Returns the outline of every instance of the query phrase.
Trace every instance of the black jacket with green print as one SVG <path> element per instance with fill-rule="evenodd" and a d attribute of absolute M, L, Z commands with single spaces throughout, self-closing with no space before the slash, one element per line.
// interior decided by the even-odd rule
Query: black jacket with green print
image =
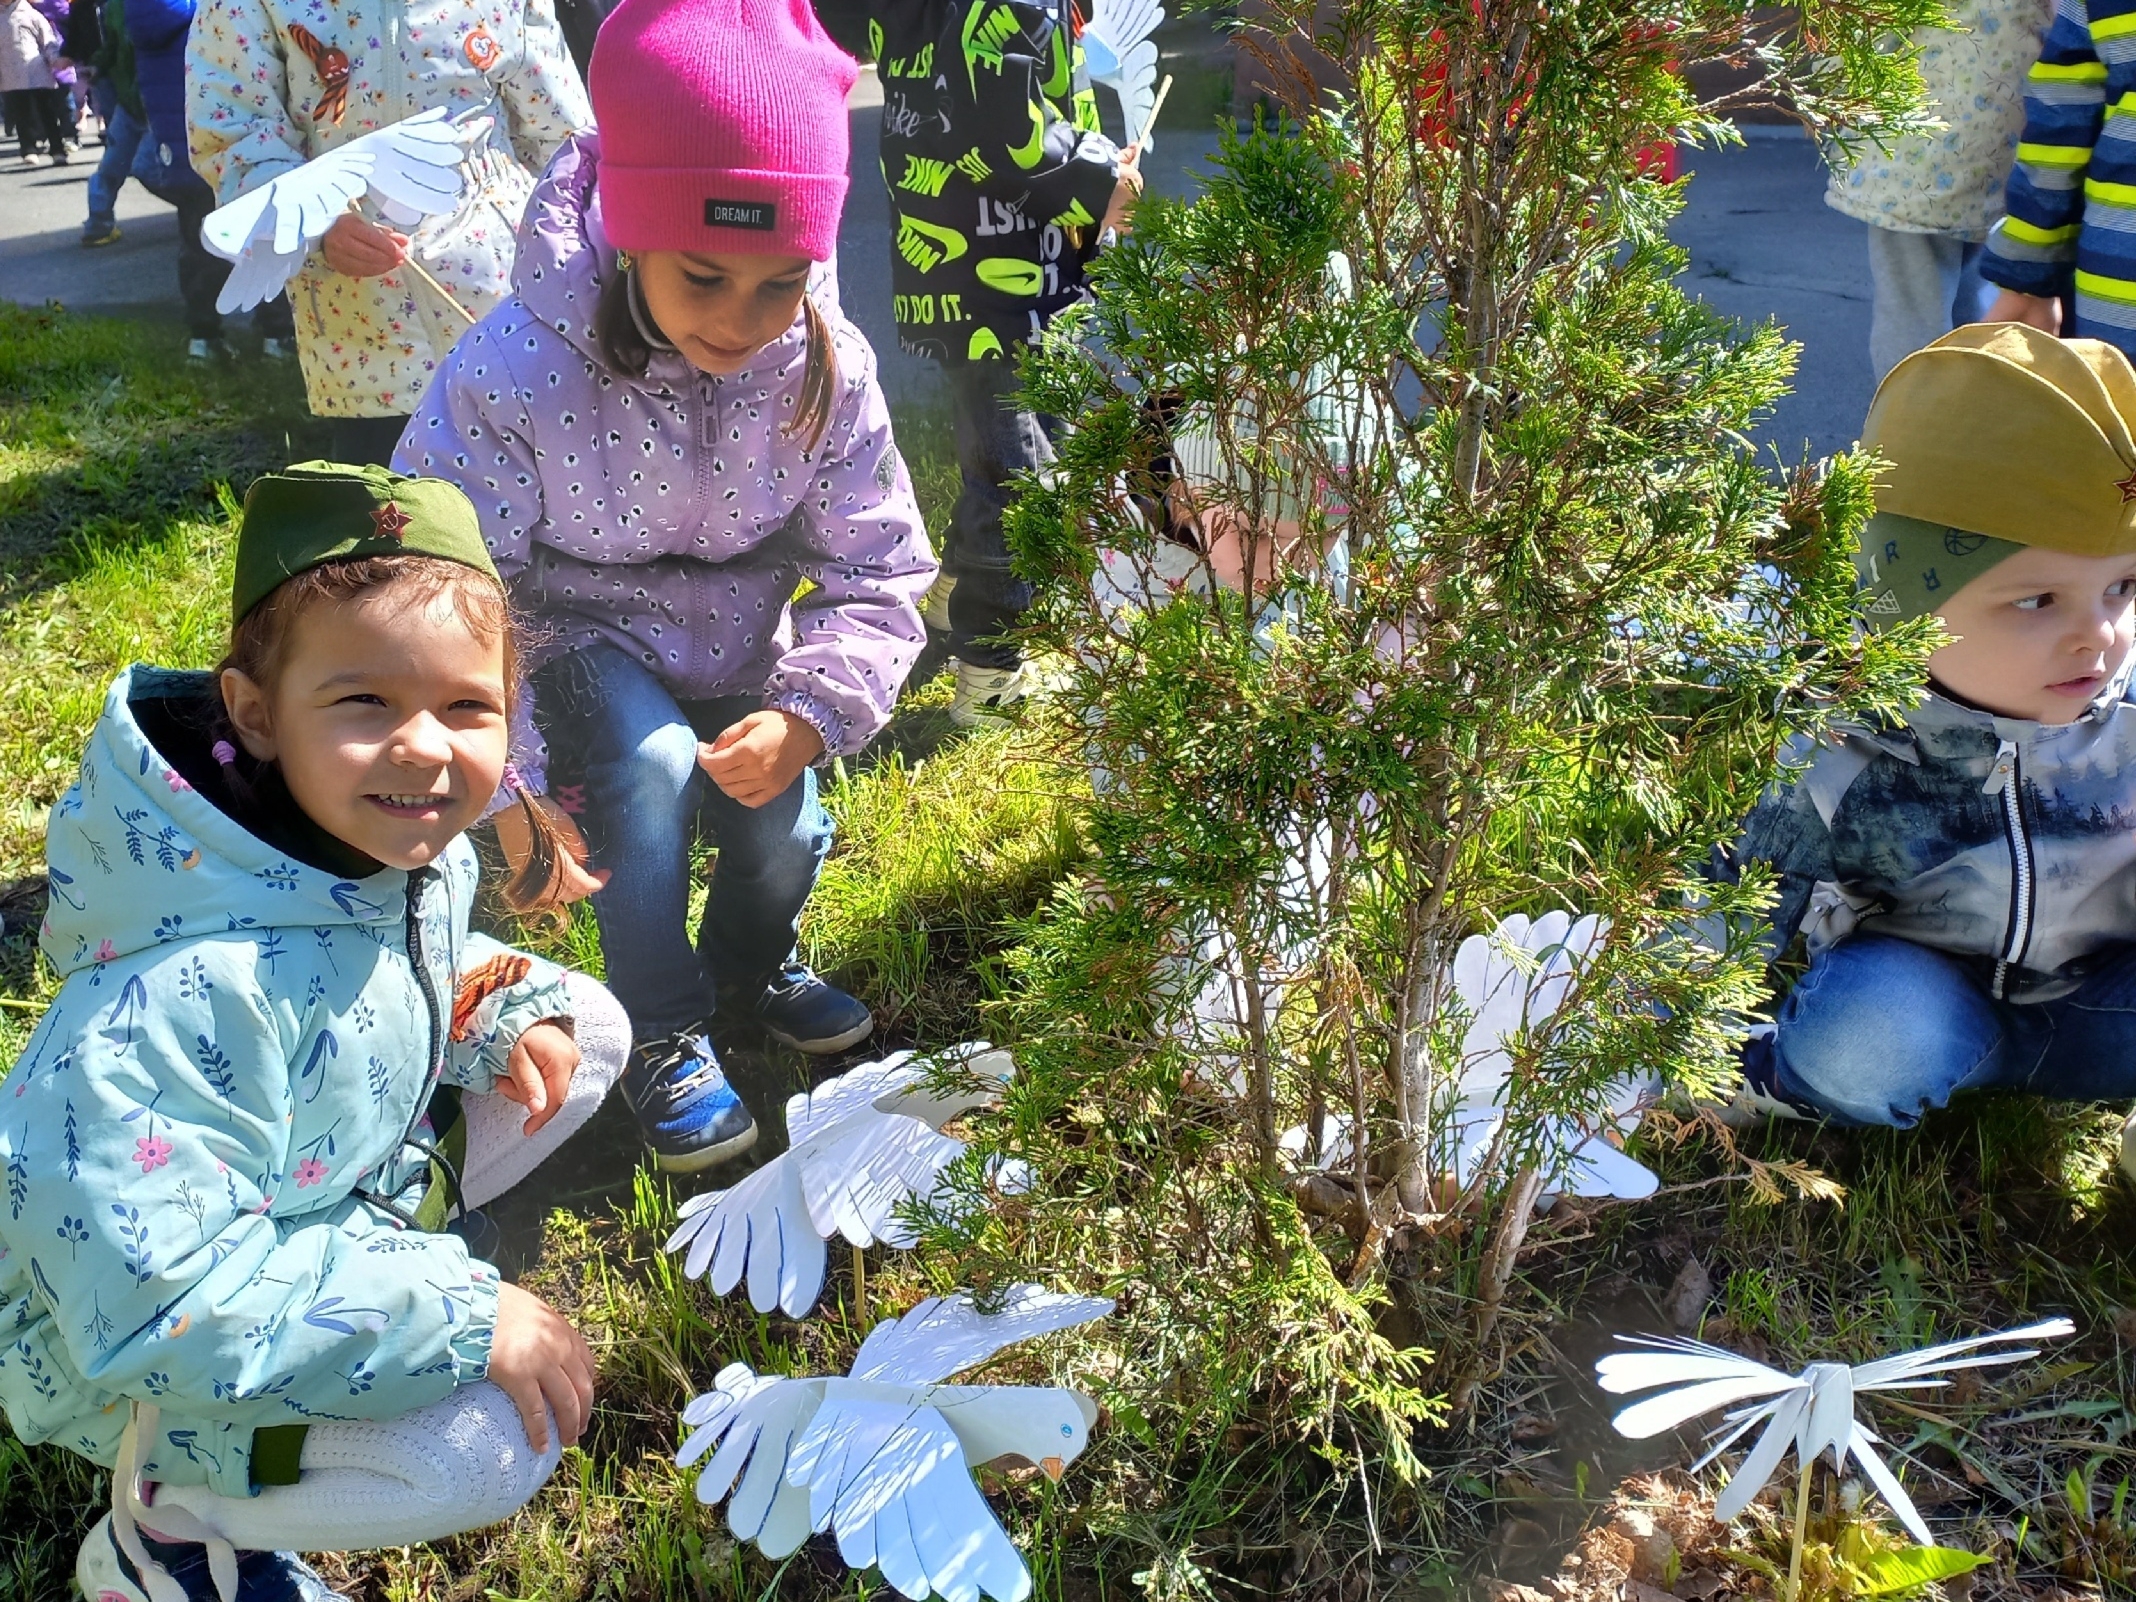
<path fill-rule="evenodd" d="M 1102 134 L 1082 57 L 1072 0 L 872 0 L 870 34 L 884 95 L 880 156 L 892 206 L 894 311 L 904 349 L 948 363 L 1005 358 L 1017 343 L 1034 340 L 1052 315 L 1085 295 L 1078 236 L 1088 244 L 1117 184 L 1117 147 Z"/>

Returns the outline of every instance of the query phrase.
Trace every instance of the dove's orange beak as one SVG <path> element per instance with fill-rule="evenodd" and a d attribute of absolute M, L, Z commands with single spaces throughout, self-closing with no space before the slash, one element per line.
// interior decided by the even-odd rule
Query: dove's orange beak
<path fill-rule="evenodd" d="M 1063 1476 L 1065 1464 L 1059 1456 L 1050 1456 L 1041 1460 L 1040 1467 L 1050 1480 L 1057 1483 Z"/>

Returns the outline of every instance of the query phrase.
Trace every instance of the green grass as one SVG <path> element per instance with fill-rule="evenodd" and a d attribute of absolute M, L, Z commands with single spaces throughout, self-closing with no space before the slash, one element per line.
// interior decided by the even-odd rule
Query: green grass
<path fill-rule="evenodd" d="M 1301 1535 L 1295 1548 L 1164 1554 L 1059 1539 L 1092 1486 L 1010 1484 L 998 1501 L 1049 1599 L 1159 1588 L 1240 1591 L 1221 1575 L 1264 1572 L 1301 1590 L 1352 1596 L 1362 1575 L 1397 1594 L 1435 1591 L 1496 1524 L 1571 1528 L 1627 1470 L 1681 1460 L 1667 1443 L 1643 1456 L 1612 1437 L 1579 1368 L 1620 1329 L 1658 1326 L 1653 1304 L 1692 1255 L 1714 1282 L 1705 1333 L 1780 1360 L 1855 1357 L 2034 1311 L 2068 1308 L 2085 1332 L 2054 1360 L 1967 1395 L 1877 1414 L 1886 1438 L 1916 1454 L 1908 1479 L 1996 1559 L 1973 1594 L 2013 1597 L 2050 1574 L 2073 1586 L 2136 1586 L 2136 1521 L 2113 1499 L 2136 1454 L 2129 1351 L 2136 1301 L 2136 1205 L 2110 1170 L 2114 1118 L 2003 1099 L 1936 1116 L 1916 1135 L 1849 1136 L 1780 1127 L 1745 1137 L 1753 1155 L 1812 1162 L 1846 1187 L 1846 1201 L 1756 1201 L 1710 1147 L 1643 1142 L 1676 1190 L 1641 1208 L 1561 1212 L 1541 1226 L 1523 1270 L 1528 1291 L 1475 1421 L 1419 1443 L 1436 1472 L 1429 1529 L 1382 1532 L 1388 1547 L 1427 1553 L 1400 1574 L 1376 1567 L 1362 1522 L 1342 1541 Z M 0 308 L 0 880 L 39 872 L 44 811 L 62 790 L 112 673 L 131 660 L 205 665 L 220 651 L 232 508 L 252 473 L 321 444 L 288 371 L 191 372 L 180 363 L 177 333 Z M 507 1525 L 429 1548 L 332 1560 L 331 1574 L 364 1598 L 733 1599 L 871 1594 L 880 1584 L 803 1556 L 782 1570 L 735 1548 L 670 1463 L 677 1408 L 726 1361 L 841 1367 L 865 1324 L 932 1287 L 927 1263 L 879 1254 L 869 1268 L 869 1309 L 856 1308 L 841 1253 L 819 1317 L 798 1324 L 713 1297 L 658 1253 L 676 1197 L 639 1171 L 626 1139 L 570 1194 L 538 1197 L 541 1250 L 527 1281 L 585 1327 L 601 1358 L 601 1403 L 593 1433 L 531 1507 Z M 803 931 L 810 958 L 872 1001 L 888 1043 L 942 1043 L 978 1032 L 1005 979 L 1014 926 L 1081 857 L 1072 804 L 1081 777 L 1048 765 L 1015 729 L 952 739 L 941 680 L 915 689 L 876 755 L 836 770 L 826 794 L 842 832 Z M 21 1447 L 0 1431 L 0 1598 L 64 1598 L 75 1546 L 105 1494 L 102 1476 L 60 1450 Z M 49 988 L 12 918 L 0 950 L 0 1063 L 11 1059 Z M 900 438 L 936 526 L 956 488 L 940 412 L 901 414 Z M 1408 1288 L 1386 1315 L 1389 1333 L 1410 1340 L 1454 1317 L 1428 1286 Z M 598 972 L 590 918 L 549 946 Z M 759 1067 L 778 1086 L 804 1083 L 805 1064 L 772 1056 Z M 1515 1440 L 1510 1420 L 1541 1416 L 1551 1433 Z"/>

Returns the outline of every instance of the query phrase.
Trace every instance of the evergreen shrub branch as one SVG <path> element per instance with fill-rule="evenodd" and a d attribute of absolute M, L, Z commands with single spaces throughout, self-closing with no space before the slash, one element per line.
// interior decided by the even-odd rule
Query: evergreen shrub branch
<path fill-rule="evenodd" d="M 961 1275 L 984 1282 L 1039 1273 L 1119 1296 L 1095 1359 L 1112 1417 L 1085 1523 L 1155 1554 L 1150 1588 L 1209 1584 L 1211 1544 L 1335 1521 L 1437 1525 L 1415 1447 L 1489 1370 L 1534 1197 L 1559 1177 L 1550 1120 L 1596 1124 L 1619 1077 L 1645 1073 L 1694 1098 L 1726 1090 L 1740 1021 L 1763 1005 L 1765 960 L 1753 937 L 1767 882 L 1709 883 L 1704 871 L 1762 789 L 1829 729 L 1903 708 L 1919 684 L 1925 631 L 1858 638 L 1851 556 L 1875 464 L 1855 455 L 1787 468 L 1759 460 L 1746 436 L 1786 391 L 1796 353 L 1775 328 L 1734 325 L 1678 288 L 1684 257 L 1665 237 L 1684 190 L 1653 175 L 1666 145 L 1731 134 L 1685 74 L 1706 61 L 1759 67 L 1758 93 L 1840 144 L 1924 127 L 1909 33 L 1941 19 L 1932 0 L 1831 0 L 1785 18 L 1711 0 L 1271 0 L 1259 50 L 1286 103 L 1222 145 L 1199 200 L 1146 200 L 1133 235 L 1096 263 L 1097 298 L 1024 363 L 1030 404 L 1076 423 L 1011 515 L 1020 565 L 1041 584 L 1032 637 L 1067 663 L 1056 755 L 1093 771 L 1090 868 L 1028 923 L 1003 1021 L 1023 1071 L 972 1155 L 972 1185 L 1005 1153 L 1031 1166 L 1030 1190 L 933 1228 Z M 1561 1012 L 1514 1043 L 1504 1126 L 1472 1184 L 1452 1181 L 1446 1125 L 1467 1026 L 1445 977 L 1457 945 L 1508 912 L 1602 914 L 1610 930 Z M 1204 557 L 1192 583 L 1145 584 L 1147 605 L 1100 604 L 1092 578 L 1179 571 L 1161 467 L 1192 428 L 1212 435 L 1222 470 L 1187 509 L 1243 529 L 1234 586 Z M 1290 530 L 1268 524 L 1282 496 L 1311 503 Z"/>

